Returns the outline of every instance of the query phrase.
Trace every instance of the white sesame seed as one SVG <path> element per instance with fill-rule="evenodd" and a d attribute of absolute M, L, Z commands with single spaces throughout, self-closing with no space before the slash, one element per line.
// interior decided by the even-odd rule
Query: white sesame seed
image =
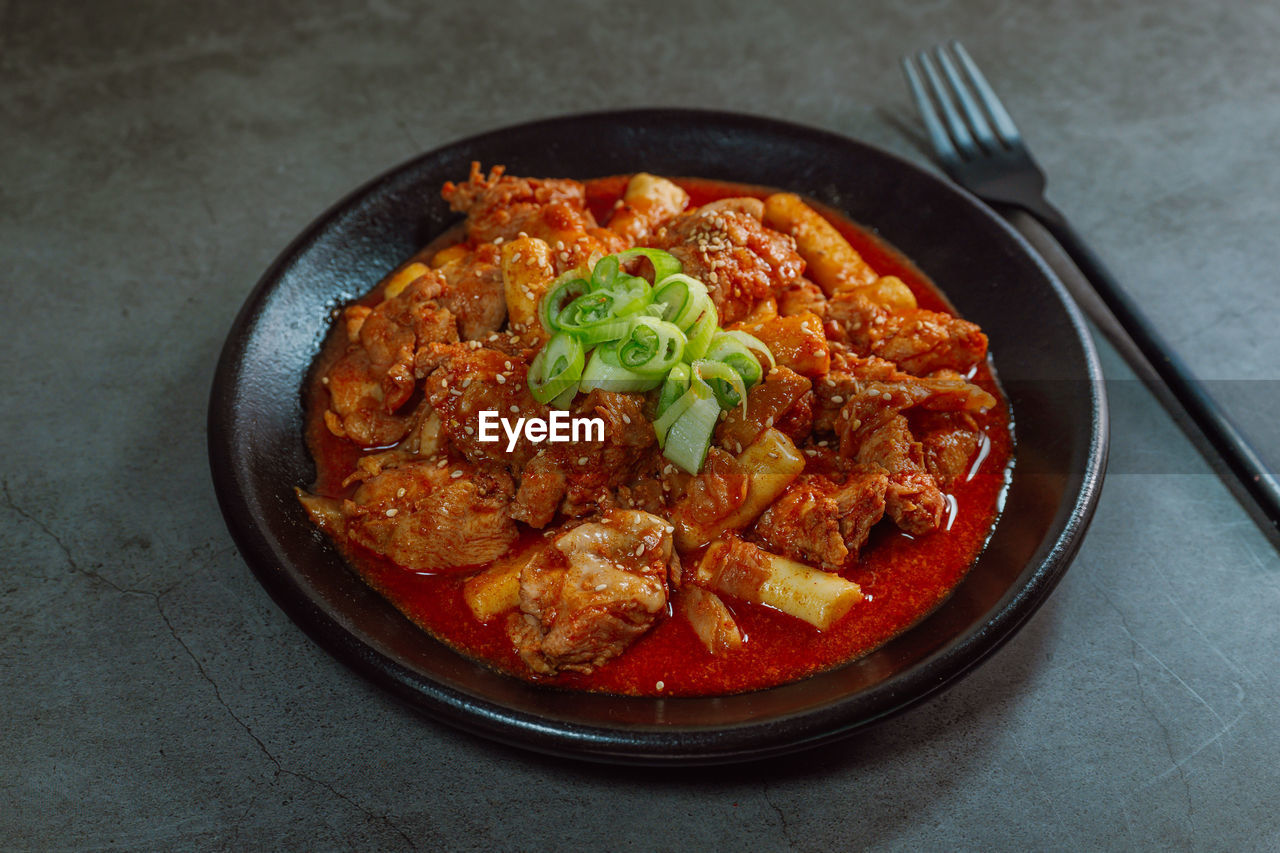
<path fill-rule="evenodd" d="M 385 511 L 385 515 L 390 518 L 395 516 L 399 511 L 395 508 L 390 508 Z"/>
<path fill-rule="evenodd" d="M 519 262 L 522 256 L 522 252 L 517 252 L 512 255 L 511 260 L 512 263 L 515 263 Z"/>
<path fill-rule="evenodd" d="M 330 381 L 329 377 L 326 376 L 321 378 L 321 380 L 322 384 L 327 385 L 331 382 Z"/>
<path fill-rule="evenodd" d="M 595 586 L 594 591 L 601 592 L 607 589 L 608 585 L 607 583 L 601 583 Z"/>
<path fill-rule="evenodd" d="M 630 424 L 631 420 L 629 416 L 625 414 L 623 414 L 622 419 L 625 424 Z"/>
<path fill-rule="evenodd" d="M 447 459 L 441 457 L 437 464 L 437 468 L 444 468 L 447 463 Z"/>
<path fill-rule="evenodd" d="M 661 681 L 656 682 L 656 689 L 660 691 L 664 689 L 665 685 L 663 681 L 659 680 Z"/>
<path fill-rule="evenodd" d="M 833 395 L 831 398 L 831 402 L 836 404 L 840 404 L 844 402 L 844 397 L 840 395 Z"/>
<path fill-rule="evenodd" d="M 455 471 L 450 474 L 451 479 L 455 479 L 459 478 L 463 476 L 463 472 L 459 470 L 460 471 Z"/>
<path fill-rule="evenodd" d="M 501 236 L 497 236 L 493 241 L 493 245 L 500 245 L 504 242 L 504 238 Z"/>
<path fill-rule="evenodd" d="M 517 413 L 518 411 L 518 406 L 514 405 L 510 405 L 512 406 L 509 406 L 509 411 L 513 413 Z"/>
<path fill-rule="evenodd" d="M 639 557 L 643 554 L 644 550 L 644 546 L 643 543 L 636 547 L 635 556 Z"/>
<path fill-rule="evenodd" d="M 464 432 L 468 435 L 474 435 L 474 429 L 470 425 L 464 426 Z"/>
<path fill-rule="evenodd" d="M 506 376 L 502 374 L 497 374 L 495 378 L 497 383 L 501 385 L 506 383 Z"/>
<path fill-rule="evenodd" d="M 577 461 L 579 465 L 586 465 L 588 461 L 588 457 L 584 456 L 578 459 Z"/>
<path fill-rule="evenodd" d="M 397 490 L 397 497 L 404 497 L 406 493 L 406 489 L 402 487 Z"/>

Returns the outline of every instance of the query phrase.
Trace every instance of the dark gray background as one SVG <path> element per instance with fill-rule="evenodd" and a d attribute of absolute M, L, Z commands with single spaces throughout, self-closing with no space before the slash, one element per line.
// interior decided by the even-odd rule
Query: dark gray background
<path fill-rule="evenodd" d="M 0 277 L 4 293 L 0 625 L 0 847 L 202 848 L 748 849 L 1097 847 L 1275 849 L 1280 843 L 1280 678 L 1276 677 L 1280 568 L 1276 551 L 1152 396 L 1130 381 L 1113 394 L 1113 465 L 1096 519 L 1075 564 L 1046 606 L 1005 649 L 943 697 L 838 746 L 754 767 L 659 772 L 586 766 L 518 753 L 425 721 L 373 689 L 313 645 L 269 600 L 233 549 L 213 497 L 205 458 L 204 411 L 216 354 L 238 306 L 275 254 L 321 210 L 364 180 L 427 148 L 501 125 L 568 112 L 626 106 L 688 106 L 750 111 L 831 129 L 926 162 L 896 57 L 950 37 L 962 39 L 1001 92 L 1049 174 L 1053 197 L 1196 368 L 1268 448 L 1276 443 L 1280 241 L 1280 62 L 1280 5 L 1191 1 L 1154 4 L 1011 2 L 947 3 L 477 3 L 415 7 L 400 0 L 342 3 L 0 2 Z M 1131 371 L 1104 345 L 1108 376 L 1127 380 Z"/>

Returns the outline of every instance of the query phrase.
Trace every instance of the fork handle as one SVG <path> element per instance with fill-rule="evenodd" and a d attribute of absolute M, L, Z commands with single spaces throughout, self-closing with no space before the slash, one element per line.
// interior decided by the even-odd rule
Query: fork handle
<path fill-rule="evenodd" d="M 1175 351 L 1160 335 L 1095 254 L 1056 208 L 1044 202 L 1044 209 L 1024 207 L 1046 227 L 1084 275 L 1164 383 L 1219 454 L 1274 527 L 1280 529 L 1280 483 L 1239 429 L 1212 399 Z"/>

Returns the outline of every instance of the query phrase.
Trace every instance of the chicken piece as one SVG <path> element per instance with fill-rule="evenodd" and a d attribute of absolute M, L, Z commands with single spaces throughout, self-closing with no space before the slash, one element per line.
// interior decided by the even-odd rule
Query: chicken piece
<path fill-rule="evenodd" d="M 577 418 L 598 418 L 603 424 L 603 441 L 595 438 L 551 444 L 537 451 L 520 475 L 520 485 L 513 508 L 515 517 L 535 527 L 544 527 L 559 510 L 571 518 L 589 515 L 616 505 L 635 506 L 631 491 L 621 500 L 614 492 L 626 483 L 634 482 L 643 472 L 655 472 L 656 438 L 651 424 L 644 415 L 644 395 L 596 390 L 577 399 L 570 413 Z M 646 498 L 640 505 L 657 507 L 652 500 Z"/>
<path fill-rule="evenodd" d="M 738 514 L 747 503 L 751 481 L 750 473 L 742 467 L 734 456 L 714 446 L 709 449 L 700 472 L 689 481 L 687 488 L 676 503 L 671 518 L 678 528 L 685 533 L 686 539 L 701 540 L 687 543 L 681 547 L 695 547 L 708 541 L 699 534 L 709 530 L 711 536 L 723 531 L 725 522 Z"/>
<path fill-rule="evenodd" d="M 691 585 L 681 588 L 677 597 L 679 611 L 688 621 L 710 654 L 719 655 L 741 647 L 744 641 L 744 636 L 726 604 L 713 592 Z"/>
<path fill-rule="evenodd" d="M 499 330 L 504 324 L 508 313 L 501 267 L 500 248 L 490 243 L 485 243 L 440 267 L 439 272 L 445 279 L 446 286 L 438 302 L 456 316 L 460 335 L 463 340 L 477 340 Z"/>
<path fill-rule="evenodd" d="M 761 383 L 753 387 L 748 393 L 745 413 L 739 408 L 730 409 L 716 427 L 715 440 L 718 445 L 736 453 L 756 440 L 760 433 L 780 422 L 810 392 L 811 381 L 786 367 L 777 367 L 769 371 Z"/>
<path fill-rule="evenodd" d="M 512 510 L 512 517 L 539 530 L 552 521 L 564 498 L 567 489 L 568 477 L 561 458 L 548 449 L 538 451 L 523 469 Z"/>
<path fill-rule="evenodd" d="M 885 500 L 888 513 L 903 531 L 919 536 L 937 528 L 946 502 L 936 481 L 925 466 L 923 446 L 913 437 L 904 411 L 911 409 L 947 412 L 976 412 L 996 404 L 993 396 L 951 373 L 923 379 L 903 372 L 885 359 L 852 357 L 836 348 L 831 372 L 815 387 L 821 408 L 815 428 L 833 430 L 840 438 L 840 454 L 861 464 L 881 467 L 890 478 Z"/>
<path fill-rule="evenodd" d="M 557 274 L 587 263 L 593 258 L 627 248 L 627 242 L 621 235 L 598 226 L 586 205 L 584 185 L 576 181 L 565 179 L 535 179 L 506 176 L 501 166 L 494 168 L 487 177 L 480 170 L 479 163 L 473 163 L 469 180 L 461 184 L 445 183 L 442 194 L 453 210 L 466 213 L 466 237 L 474 244 L 510 241 L 522 234 L 545 241 L 556 250 L 554 258 Z"/>
<path fill-rule="evenodd" d="M 435 272 L 422 267 L 425 273 L 372 309 L 354 305 L 345 312 L 350 343 L 342 356 L 331 366 L 322 379 L 330 394 L 330 404 L 323 417 L 330 431 L 365 447 L 384 446 L 400 440 L 414 425 L 412 418 L 396 414 L 411 398 L 415 387 L 414 362 L 420 350 L 433 344 L 458 341 L 455 316 L 436 302 L 444 289 L 444 280 Z"/>
<path fill-rule="evenodd" d="M 787 316 L 775 316 L 767 319 L 741 322 L 733 325 L 733 329 L 743 331 L 755 337 L 768 347 L 778 365 L 784 366 L 802 375 L 813 377 L 827 373 L 830 366 L 829 348 L 821 318 L 817 314 L 806 313 Z"/>
<path fill-rule="evenodd" d="M 827 299 L 821 288 L 813 282 L 805 278 L 800 278 L 778 295 L 778 311 L 783 316 L 791 316 L 807 313 L 812 313 L 824 319 L 827 312 Z"/>
<path fill-rule="evenodd" d="M 440 419 L 427 400 L 423 398 L 410 417 L 411 426 L 407 435 L 395 446 L 386 450 L 361 456 L 356 462 L 356 469 L 345 478 L 342 484 L 344 488 L 355 482 L 360 482 L 380 473 L 385 469 L 437 453 L 440 449 L 443 441 L 440 430 Z"/>
<path fill-rule="evenodd" d="M 667 250 L 683 264 L 684 273 L 703 281 L 716 306 L 721 324 L 726 325 L 750 316 L 757 300 L 771 297 L 775 288 L 787 288 L 803 274 L 804 262 L 796 252 L 794 240 L 762 225 L 759 214 L 764 205 L 757 199 L 724 199 L 681 214 L 660 229 L 654 241 L 656 246 Z"/>
<path fill-rule="evenodd" d="M 608 228 L 624 237 L 633 245 L 645 243 L 659 226 L 684 210 L 689 201 L 689 196 L 684 190 L 669 180 L 643 172 L 636 174 L 629 180 L 623 196 L 608 222 Z"/>
<path fill-rule="evenodd" d="M 816 564 L 827 571 L 838 571 L 846 562 L 850 554 L 856 554 L 865 544 L 871 529 L 885 514 L 889 477 L 879 468 L 856 469 L 843 485 L 838 485 L 826 477 L 818 475 L 806 475 L 800 478 L 761 517 L 754 532 L 770 551 L 804 562 Z"/>
<path fill-rule="evenodd" d="M 598 522 L 582 524 L 558 536 L 545 558 L 532 561 L 520 574 L 520 611 L 509 619 L 508 633 L 521 657 L 534 672 L 550 675 L 563 670 L 589 673 L 622 653 L 634 640 L 650 628 L 667 607 L 669 566 L 673 557 L 671 527 L 660 517 L 634 510 L 612 510 Z"/>
<path fill-rule="evenodd" d="M 958 373 L 944 372 L 928 377 L 918 377 L 902 371 L 892 362 L 876 357 L 864 358 L 850 354 L 838 344 L 832 347 L 832 369 L 813 385 L 818 404 L 814 426 L 818 432 L 833 432 L 842 437 L 851 430 L 866 430 L 892 415 L 913 408 L 934 411 L 981 411 L 996 404 L 995 398 L 981 388 L 966 381 Z"/>
<path fill-rule="evenodd" d="M 986 438 L 971 414 L 967 412 L 934 412 L 922 411 L 909 414 L 912 432 L 922 444 L 926 469 L 943 488 L 947 488 L 966 474 L 973 459 Z"/>
<path fill-rule="evenodd" d="M 859 291 L 850 291 L 835 295 L 827 304 L 828 330 L 832 337 L 847 343 L 856 353 L 866 356 L 874 355 L 893 361 L 906 372 L 920 377 L 941 369 L 966 371 L 985 357 L 987 350 L 987 338 L 977 325 L 952 315 L 919 308 L 897 312 L 873 302 L 866 294 Z"/>
<path fill-rule="evenodd" d="M 337 539 L 346 539 L 380 554 L 405 569 L 418 572 L 445 572 L 490 562 L 506 553 L 518 537 L 518 529 L 507 513 L 512 491 L 511 478 L 461 465 L 441 465 L 443 457 L 408 462 L 381 470 L 360 485 L 349 501 L 299 495 L 315 522 Z"/>
<path fill-rule="evenodd" d="M 439 416 L 442 433 L 451 445 L 477 466 L 503 469 L 516 478 L 538 449 L 522 432 L 510 452 L 508 438 L 498 422 L 489 419 L 494 425 L 487 430 L 481 428 L 480 412 L 496 412 L 498 418 L 506 418 L 514 423 L 520 418 L 547 418 L 549 409 L 534 399 L 527 386 L 528 363 L 519 356 L 486 347 L 478 347 L 473 343 L 431 350 L 419 363 L 424 368 L 436 363 L 423 385 L 427 398 Z"/>
<path fill-rule="evenodd" d="M 913 535 L 924 535 L 938 528 L 946 505 L 945 498 L 936 482 L 925 467 L 922 445 L 912 436 L 905 416 L 899 414 L 891 417 L 869 433 L 859 445 L 855 457 L 860 464 L 879 466 L 889 476 L 885 499 L 887 513 L 902 530 Z"/>

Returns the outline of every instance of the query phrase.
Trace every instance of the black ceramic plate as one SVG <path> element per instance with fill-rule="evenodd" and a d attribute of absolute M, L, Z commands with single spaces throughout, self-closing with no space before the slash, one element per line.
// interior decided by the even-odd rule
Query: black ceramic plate
<path fill-rule="evenodd" d="M 962 191 L 901 160 L 848 138 L 766 119 L 714 112 L 659 110 L 577 116 L 512 127 L 449 145 L 406 163 L 359 189 L 324 214 L 284 251 L 253 290 L 229 334 L 212 389 L 208 436 L 214 483 L 227 523 L 247 562 L 274 599 L 314 640 L 357 671 L 432 717 L 491 738 L 536 750 L 605 761 L 653 763 L 734 761 L 790 751 L 830 741 L 920 702 L 948 686 L 1011 636 L 1052 590 L 1077 548 L 1097 501 L 1106 455 L 1106 410 L 1099 366 L 1080 316 L 1046 266 L 1000 218 Z M 934 279 L 962 314 L 984 327 L 1016 420 L 1017 460 L 1001 520 L 980 559 L 949 601 L 920 625 L 855 663 L 789 685 L 723 698 L 660 699 L 574 694 L 532 686 L 472 663 L 425 635 L 355 577 L 326 539 L 309 524 L 291 489 L 314 479 L 305 445 L 300 389 L 336 306 L 370 289 L 384 274 L 455 220 L 438 194 L 443 181 L 465 178 L 472 160 L 507 166 L 510 174 L 586 178 L 639 171 L 727 180 L 782 188 L 816 198 L 879 233 Z"/>

